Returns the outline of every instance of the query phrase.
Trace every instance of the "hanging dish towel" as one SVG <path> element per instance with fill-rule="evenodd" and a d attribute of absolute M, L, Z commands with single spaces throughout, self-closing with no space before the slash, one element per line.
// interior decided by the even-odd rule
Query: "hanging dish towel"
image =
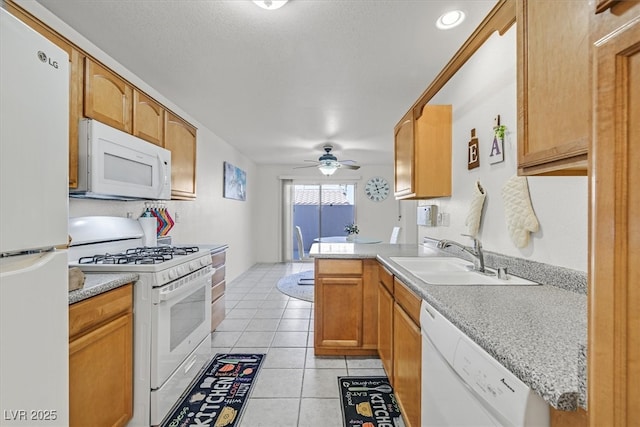
<path fill-rule="evenodd" d="M 474 193 L 466 219 L 465 224 L 467 227 L 467 234 L 475 237 L 478 233 L 481 221 L 484 202 L 486 197 L 486 193 L 479 181 L 476 181 L 474 188 Z"/>
<path fill-rule="evenodd" d="M 504 203 L 507 226 L 508 231 L 513 242 L 518 248 L 522 248 L 528 245 L 530 232 L 538 232 L 539 227 L 539 223 L 532 206 L 528 189 L 528 182 L 526 177 L 513 176 L 505 184 L 502 189 L 502 195 Z"/>

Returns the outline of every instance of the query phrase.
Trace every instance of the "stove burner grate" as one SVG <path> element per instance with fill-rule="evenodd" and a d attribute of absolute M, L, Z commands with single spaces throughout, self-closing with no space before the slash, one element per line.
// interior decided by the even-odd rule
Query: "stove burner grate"
<path fill-rule="evenodd" d="M 109 254 L 109 253 L 84 257 L 79 258 L 79 264 L 158 264 L 173 259 L 174 255 L 188 255 L 199 251 L 199 248 L 195 246 L 189 247 L 162 246 L 156 247 L 141 247 L 128 249 L 123 253 Z"/>

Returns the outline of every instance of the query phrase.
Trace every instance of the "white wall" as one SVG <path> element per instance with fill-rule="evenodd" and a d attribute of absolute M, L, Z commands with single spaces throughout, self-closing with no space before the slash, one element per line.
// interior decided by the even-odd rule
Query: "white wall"
<path fill-rule="evenodd" d="M 356 222 L 359 227 L 361 236 L 376 238 L 388 242 L 393 227 L 398 225 L 403 226 L 403 220 L 398 221 L 400 203 L 394 199 L 392 194 L 385 200 L 381 202 L 375 202 L 368 199 L 364 193 L 364 187 L 368 179 L 374 176 L 383 176 L 393 188 L 393 165 L 362 166 L 358 171 L 338 170 L 331 178 L 323 177 L 316 168 L 295 169 L 290 165 L 259 165 L 257 172 L 258 199 L 256 203 L 257 208 L 254 217 L 256 238 L 254 242 L 257 252 L 257 258 L 262 262 L 277 262 L 281 260 L 282 246 L 281 237 L 283 233 L 281 222 L 282 206 L 280 177 L 286 177 L 319 183 L 332 182 L 342 179 L 356 182 Z M 403 228 L 398 242 L 415 242 L 416 229 L 415 218 L 409 225 L 412 229 L 408 232 Z M 390 145 L 392 142 L 392 135 L 390 127 Z"/>
<path fill-rule="evenodd" d="M 453 104 L 453 197 L 437 199 L 419 204 L 433 203 L 439 205 L 440 211 L 450 214 L 450 227 L 419 227 L 419 239 L 425 236 L 450 239 L 469 244 L 468 238 L 459 235 L 466 232 L 465 221 L 475 181 L 479 180 L 487 192 L 482 226 L 479 235 L 485 249 L 509 255 L 585 271 L 587 264 L 587 238 L 588 186 L 586 177 L 528 177 L 532 204 L 540 224 L 540 230 L 532 235 L 528 247 L 519 250 L 512 242 L 507 232 L 501 189 L 506 180 L 517 173 L 516 31 L 515 24 L 503 37 L 495 33 L 433 99 L 430 104 Z M 493 137 L 493 119 L 498 113 L 501 117 L 501 123 L 507 126 L 508 131 L 505 143 L 505 162 L 489 166 L 488 158 Z M 472 128 L 476 128 L 481 152 L 480 167 L 471 171 L 467 170 L 467 146 Z"/>
<path fill-rule="evenodd" d="M 254 249 L 254 224 L 251 213 L 256 205 L 254 201 L 258 192 L 256 188 L 256 165 L 228 143 L 218 137 L 213 131 L 206 128 L 178 106 L 167 99 L 157 90 L 147 85 L 143 80 L 144 76 L 139 77 L 133 74 L 39 4 L 32 1 L 18 1 L 19 4 L 84 50 L 111 68 L 156 99 L 198 127 L 197 162 L 197 197 L 195 201 L 168 201 L 167 206 L 170 213 L 179 220 L 170 233 L 175 243 L 224 243 L 229 245 L 226 270 L 227 280 L 232 280 L 252 266 L 256 261 L 256 253 Z M 135 217 L 140 216 L 144 208 L 144 202 L 121 202 L 113 201 L 70 199 L 70 216 L 99 215 L 126 216 L 129 211 Z M 223 180 L 223 161 L 227 161 L 247 172 L 247 198 L 245 202 L 222 198 Z"/>
<path fill-rule="evenodd" d="M 393 169 L 392 164 L 379 166 L 363 166 L 357 171 L 337 171 L 345 177 L 358 177 L 357 221 L 363 235 L 388 240 L 393 225 L 403 226 L 399 242 L 412 244 L 426 236 L 466 241 L 459 235 L 467 230 L 464 224 L 474 182 L 478 178 L 488 193 L 483 224 L 479 236 L 488 250 L 585 271 L 587 260 L 587 180 L 583 177 L 529 177 L 529 185 L 533 206 L 541 226 L 525 249 L 516 249 L 507 234 L 500 191 L 504 182 L 516 172 L 516 70 L 514 25 L 502 38 L 495 33 L 435 97 L 431 102 L 452 104 L 454 120 L 453 139 L 453 197 L 420 203 L 434 203 L 450 216 L 450 227 L 415 227 L 415 201 L 395 201 L 392 196 L 380 203 L 370 201 L 364 196 L 363 189 L 367 179 L 373 176 L 383 176 L 393 183 Z M 171 233 L 175 241 L 201 243 L 229 243 L 227 275 L 230 281 L 256 262 L 276 262 L 280 260 L 281 246 L 281 202 L 279 176 L 319 176 L 315 169 L 294 169 L 290 166 L 274 166 L 256 165 L 229 144 L 215 135 L 215 130 L 206 129 L 186 112 L 146 84 L 143 79 L 131 73 L 36 2 L 17 0 L 23 7 L 120 74 L 198 127 L 197 178 L 197 200 L 189 202 L 175 201 L 167 203 L 170 213 L 177 213 L 180 220 Z M 143 208 L 143 203 L 70 200 L 70 215 L 126 215 L 129 211 L 138 216 Z M 229 161 L 247 172 L 247 202 L 241 202 L 222 198 L 222 161 Z M 506 161 L 496 165 L 487 165 L 489 144 L 492 138 L 492 119 L 498 113 L 509 130 L 505 145 Z M 481 151 L 481 167 L 467 172 L 467 147 L 471 128 L 477 128 Z M 389 144 L 393 143 L 393 123 L 389 123 Z"/>

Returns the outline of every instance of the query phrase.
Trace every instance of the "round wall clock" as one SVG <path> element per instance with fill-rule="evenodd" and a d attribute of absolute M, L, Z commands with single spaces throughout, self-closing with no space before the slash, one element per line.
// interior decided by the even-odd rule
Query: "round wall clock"
<path fill-rule="evenodd" d="M 385 200 L 388 196 L 390 192 L 390 186 L 386 179 L 379 177 L 373 177 L 366 182 L 365 189 L 365 193 L 369 199 L 377 202 Z"/>

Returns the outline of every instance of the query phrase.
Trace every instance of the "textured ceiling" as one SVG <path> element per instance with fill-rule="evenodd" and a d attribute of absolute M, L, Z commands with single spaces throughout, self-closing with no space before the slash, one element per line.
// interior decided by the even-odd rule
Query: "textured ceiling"
<path fill-rule="evenodd" d="M 330 141 L 339 160 L 352 159 L 362 165 L 393 164 L 393 127 L 492 8 L 497 0 L 292 0 L 278 11 L 265 11 L 247 0 L 64 0 L 37 0 L 44 6 L 120 63 L 257 164 L 303 164 L 304 160 L 317 159 L 322 153 L 322 145 Z M 436 30 L 435 21 L 441 13 L 456 8 L 464 9 L 468 19 L 458 28 L 446 31 Z"/>

